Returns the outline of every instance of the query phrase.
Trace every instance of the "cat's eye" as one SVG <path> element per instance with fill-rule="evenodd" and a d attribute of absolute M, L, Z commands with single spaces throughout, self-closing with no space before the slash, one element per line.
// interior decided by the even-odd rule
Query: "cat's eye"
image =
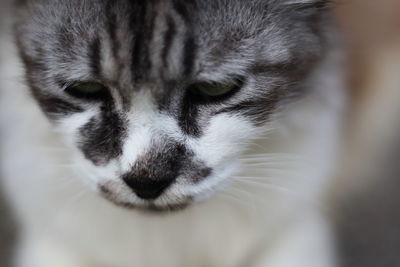
<path fill-rule="evenodd" d="M 108 94 L 108 90 L 103 84 L 95 82 L 81 82 L 79 83 L 75 83 L 69 86 L 65 89 L 65 92 L 74 97 L 78 98 L 82 98 L 92 100 L 99 100 L 107 96 Z"/>
<path fill-rule="evenodd" d="M 197 90 L 201 93 L 208 96 L 213 97 L 225 95 L 235 89 L 236 85 L 234 84 L 210 83 L 198 83 L 200 84 L 196 84 L 195 89 Z"/>
<path fill-rule="evenodd" d="M 204 82 L 196 83 L 190 86 L 189 90 L 196 95 L 202 97 L 201 100 L 205 101 L 222 100 L 234 94 L 241 86 L 242 82 L 239 80 L 231 83 Z"/>

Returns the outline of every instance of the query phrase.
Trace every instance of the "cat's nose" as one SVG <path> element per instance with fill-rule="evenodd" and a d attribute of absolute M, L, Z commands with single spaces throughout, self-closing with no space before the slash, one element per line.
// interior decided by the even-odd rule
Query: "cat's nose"
<path fill-rule="evenodd" d="M 157 198 L 164 192 L 166 188 L 170 186 L 175 179 L 175 177 L 173 178 L 154 179 L 150 179 L 146 177 L 142 177 L 144 178 L 133 178 L 124 179 L 125 183 L 130 187 L 137 196 L 143 199 L 148 200 L 153 200 Z"/>

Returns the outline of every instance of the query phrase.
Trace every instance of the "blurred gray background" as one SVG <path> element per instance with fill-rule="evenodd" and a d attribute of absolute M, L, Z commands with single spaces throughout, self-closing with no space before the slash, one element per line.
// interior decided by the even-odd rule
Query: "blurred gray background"
<path fill-rule="evenodd" d="M 11 267 L 11 256 L 13 253 L 12 249 L 16 236 L 16 228 L 15 224 L 12 220 L 9 211 L 6 206 L 4 199 L 0 197 L 0 267 Z"/>
<path fill-rule="evenodd" d="M 16 234 L 16 226 L 14 221 L 13 221 L 7 205 L 1 190 L 1 169 L 0 172 L 0 267 L 12 267 L 10 260 L 13 253 L 12 247 L 15 242 Z M 5 16 L 9 10 L 8 6 L 10 0 L 0 0 L 0 49 L 2 49 L 1 42 L 1 38 L 2 34 L 7 26 L 4 20 Z M 0 139 L 2 132 L 0 128 Z M 0 57 L 2 54 L 3 51 L 0 51 Z M 1 89 L 0 91 L 0 98 L 1 96 Z"/>

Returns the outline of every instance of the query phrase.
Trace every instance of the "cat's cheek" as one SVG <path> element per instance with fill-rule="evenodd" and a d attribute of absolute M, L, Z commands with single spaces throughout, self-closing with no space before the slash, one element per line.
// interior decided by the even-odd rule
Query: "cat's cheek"
<path fill-rule="evenodd" d="M 219 114 L 211 119 L 209 124 L 200 138 L 196 139 L 192 139 L 188 141 L 188 145 L 198 159 L 202 161 L 209 167 L 214 169 L 229 163 L 236 158 L 242 151 L 246 149 L 247 143 L 252 139 L 257 136 L 258 130 L 251 122 L 240 116 L 236 116 L 231 114 Z"/>
<path fill-rule="evenodd" d="M 97 108 L 93 108 L 87 110 L 83 112 L 73 114 L 59 119 L 55 122 L 55 126 L 54 130 L 62 135 L 64 141 L 68 146 L 73 148 L 77 146 L 81 140 L 80 129 L 85 125 L 94 117 L 95 117 L 98 112 Z"/>
<path fill-rule="evenodd" d="M 106 165 L 102 166 L 97 166 L 93 164 L 90 160 L 86 159 L 79 149 L 74 149 L 73 151 L 74 155 L 72 155 L 73 162 L 72 163 L 72 168 L 76 175 L 86 184 L 94 191 L 98 191 L 98 188 L 103 184 L 108 181 L 118 181 L 119 179 L 118 174 L 117 176 L 118 170 L 118 165 L 115 160 L 110 162 Z"/>
<path fill-rule="evenodd" d="M 214 169 L 212 174 L 200 183 L 193 185 L 189 185 L 181 189 L 188 195 L 192 196 L 194 202 L 201 202 L 213 197 L 215 195 L 229 185 L 232 180 L 232 177 L 240 171 L 240 165 L 237 160 L 233 160 L 217 167 Z"/>
<path fill-rule="evenodd" d="M 93 161 L 87 158 L 80 148 L 80 145 L 82 141 L 81 130 L 88 122 L 98 114 L 98 108 L 92 108 L 81 113 L 77 113 L 63 118 L 56 122 L 54 130 L 59 134 L 63 141 L 69 149 L 67 155 L 71 164 L 70 168 L 75 175 L 79 178 L 81 182 L 87 186 L 87 188 L 95 192 L 98 192 L 101 185 L 107 181 L 118 181 L 119 179 L 118 172 L 119 174 L 119 167 L 117 159 L 109 161 L 108 163 L 100 166 L 96 166 Z"/>

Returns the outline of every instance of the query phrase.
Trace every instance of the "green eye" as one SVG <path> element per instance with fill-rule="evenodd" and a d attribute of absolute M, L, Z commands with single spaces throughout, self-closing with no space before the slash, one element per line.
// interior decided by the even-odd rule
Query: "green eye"
<path fill-rule="evenodd" d="M 77 83 L 70 86 L 65 89 L 66 93 L 67 93 L 72 96 L 77 98 L 92 99 L 101 99 L 108 95 L 108 91 L 106 87 L 100 83 L 92 82 L 83 82 L 81 83 Z"/>
<path fill-rule="evenodd" d="M 201 82 L 195 83 L 191 85 L 187 88 L 190 95 L 190 99 L 192 102 L 201 103 L 206 104 L 204 103 L 220 102 L 225 100 L 232 96 L 240 90 L 244 83 L 244 77 L 238 77 L 227 84 L 227 82 L 216 83 L 218 82 Z"/>
<path fill-rule="evenodd" d="M 218 96 L 224 95 L 232 91 L 237 86 L 233 85 L 217 83 L 213 84 L 203 83 L 201 83 L 196 86 L 198 91 L 205 95 L 213 97 Z"/>
<path fill-rule="evenodd" d="M 104 86 L 98 83 L 82 83 L 84 84 L 77 85 L 75 88 L 75 90 L 77 90 L 81 92 L 81 93 L 88 94 L 93 94 L 98 92 L 102 90 L 103 90 Z"/>

